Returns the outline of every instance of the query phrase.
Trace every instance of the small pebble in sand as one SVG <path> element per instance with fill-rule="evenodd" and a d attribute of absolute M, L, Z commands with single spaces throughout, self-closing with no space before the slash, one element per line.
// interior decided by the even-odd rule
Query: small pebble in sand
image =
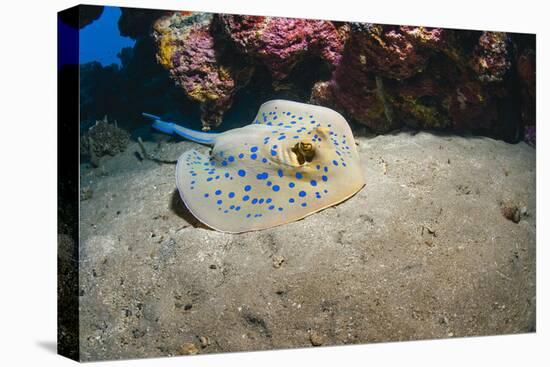
<path fill-rule="evenodd" d="M 189 342 L 183 344 L 180 349 L 180 354 L 185 355 L 193 355 L 197 354 L 199 350 L 198 349 L 194 343 L 189 343 Z"/>
<path fill-rule="evenodd" d="M 83 201 L 91 199 L 93 196 L 93 190 L 89 187 L 83 187 L 81 190 L 80 200 Z"/>
<path fill-rule="evenodd" d="M 273 267 L 276 268 L 280 268 L 285 261 L 285 259 L 284 257 L 280 255 L 277 255 L 273 257 Z"/>
<path fill-rule="evenodd" d="M 210 345 L 210 339 L 206 336 L 200 336 L 199 339 L 200 344 L 201 348 L 205 348 Z"/>
<path fill-rule="evenodd" d="M 502 215 L 507 219 L 513 221 L 514 223 L 518 223 L 520 221 L 521 217 L 520 211 L 519 209 L 516 205 L 508 204 L 507 204 L 502 206 L 501 211 Z"/>
<path fill-rule="evenodd" d="M 324 339 L 322 335 L 316 331 L 311 331 L 309 335 L 310 341 L 313 346 L 320 346 L 324 344 Z"/>

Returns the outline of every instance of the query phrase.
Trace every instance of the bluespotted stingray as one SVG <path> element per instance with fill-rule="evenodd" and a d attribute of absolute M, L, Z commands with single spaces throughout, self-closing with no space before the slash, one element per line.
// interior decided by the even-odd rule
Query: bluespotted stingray
<path fill-rule="evenodd" d="M 176 134 L 192 141 L 212 146 L 209 157 L 195 150 L 188 150 L 179 157 L 176 170 L 176 184 L 183 201 L 192 214 L 207 226 L 222 232 L 236 233 L 264 229 L 295 221 L 345 200 L 360 190 L 365 184 L 351 129 L 343 116 L 329 108 L 284 100 L 273 100 L 263 104 L 252 124 L 220 133 L 204 133 L 185 128 L 174 123 L 162 121 L 155 115 L 143 114 L 155 120 L 152 126 L 157 130 L 170 134 Z"/>

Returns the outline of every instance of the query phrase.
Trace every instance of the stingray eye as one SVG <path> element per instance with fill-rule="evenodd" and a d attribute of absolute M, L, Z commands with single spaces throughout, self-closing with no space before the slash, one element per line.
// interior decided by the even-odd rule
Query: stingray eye
<path fill-rule="evenodd" d="M 313 150 L 313 145 L 310 143 L 300 142 L 300 146 L 301 150 L 305 152 L 309 152 Z"/>
<path fill-rule="evenodd" d="M 300 142 L 295 144 L 295 146 L 291 149 L 296 155 L 298 161 L 300 165 L 304 164 L 307 160 L 307 162 L 311 162 L 313 160 L 315 153 L 315 151 L 312 143 L 308 142 Z"/>

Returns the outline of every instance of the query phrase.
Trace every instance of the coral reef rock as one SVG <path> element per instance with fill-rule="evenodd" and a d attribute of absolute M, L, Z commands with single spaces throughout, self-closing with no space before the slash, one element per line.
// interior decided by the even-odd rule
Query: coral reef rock
<path fill-rule="evenodd" d="M 498 32 L 484 32 L 480 37 L 474 53 L 473 62 L 473 68 L 478 74 L 481 81 L 502 81 L 504 76 L 510 68 L 510 58 L 507 43 L 508 36 L 506 33 Z"/>
<path fill-rule="evenodd" d="M 122 126 L 140 121 L 139 112 L 149 111 L 171 119 L 188 121 L 195 128 L 207 130 L 219 126 L 225 116 L 230 124 L 247 120 L 250 113 L 266 100 L 280 98 L 323 105 L 339 111 L 351 122 L 362 124 L 378 134 L 406 126 L 416 129 L 435 129 L 458 132 L 467 131 L 513 142 L 524 140 L 534 145 L 536 128 L 535 79 L 536 48 L 534 35 L 497 32 L 340 22 L 274 17 L 129 9 L 123 9 L 118 25 L 122 34 L 136 39 L 135 47 L 120 52 L 122 66 L 81 65 L 82 122 L 85 128 L 106 114 L 120 121 Z"/>
<path fill-rule="evenodd" d="M 111 125 L 108 121 L 106 116 L 103 121 L 97 121 L 95 125 L 90 128 L 81 138 L 80 153 L 84 156 L 89 158 L 93 166 L 99 166 L 99 159 L 105 155 L 113 156 L 124 151 L 126 148 L 130 140 L 130 134 L 126 131 L 117 127 L 116 123 Z"/>
<path fill-rule="evenodd" d="M 222 48 L 218 48 L 211 30 L 213 15 L 201 13 L 176 12 L 158 19 L 154 24 L 154 37 L 158 47 L 157 60 L 161 65 L 169 71 L 171 77 L 179 87 L 183 89 L 188 97 L 201 104 L 203 129 L 207 130 L 220 124 L 224 113 L 231 107 L 237 87 L 245 85 L 251 76 L 252 68 L 239 62 Z"/>
<path fill-rule="evenodd" d="M 240 51 L 255 60 L 261 61 L 268 69 L 274 79 L 279 80 L 288 77 L 294 66 L 306 56 L 319 56 L 331 66 L 336 66 L 340 61 L 344 43 L 347 37 L 348 29 L 346 25 L 337 27 L 330 21 L 258 16 L 235 15 L 218 15 L 217 18 L 226 36 L 231 39 Z"/>
<path fill-rule="evenodd" d="M 511 39 L 509 33 L 445 30 L 438 28 L 385 26 L 364 24 L 352 24 L 350 35 L 344 50 L 342 59 L 329 81 L 321 81 L 314 85 L 310 99 L 314 103 L 331 106 L 357 122 L 365 125 L 377 132 L 385 132 L 404 125 L 416 128 L 464 130 L 471 130 L 510 141 L 518 141 L 522 134 L 520 110 L 513 84 Z M 524 80 L 529 80 L 529 76 L 520 76 Z M 532 69 L 526 65 L 527 73 Z"/>

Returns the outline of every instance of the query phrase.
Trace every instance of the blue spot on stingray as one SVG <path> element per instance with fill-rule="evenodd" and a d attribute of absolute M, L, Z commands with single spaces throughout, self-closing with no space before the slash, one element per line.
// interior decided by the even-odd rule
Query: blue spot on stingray
<path fill-rule="evenodd" d="M 217 200 L 217 204 L 220 205 L 224 202 L 220 199 L 221 200 Z"/>
<path fill-rule="evenodd" d="M 247 185 L 243 188 L 245 189 L 243 190 L 247 192 L 251 190 L 251 186 L 249 185 Z"/>
<path fill-rule="evenodd" d="M 220 178 L 220 176 L 218 174 L 215 178 L 216 180 Z"/>
<path fill-rule="evenodd" d="M 236 159 L 232 156 L 229 156 L 228 159 L 229 162 L 232 162 Z"/>
<path fill-rule="evenodd" d="M 279 211 L 283 211 L 283 208 L 281 207 L 278 208 Z"/>
<path fill-rule="evenodd" d="M 229 198 L 233 198 L 235 195 L 235 193 L 234 192 L 230 192 L 228 195 Z"/>
<path fill-rule="evenodd" d="M 312 186 L 317 186 L 317 182 L 315 180 L 311 180 L 310 183 Z"/>
<path fill-rule="evenodd" d="M 290 181 L 289 186 L 291 188 L 295 187 L 295 185 L 292 181 L 291 183 Z"/>
<path fill-rule="evenodd" d="M 256 160 L 257 158 L 257 154 L 252 154 L 250 157 L 251 159 Z"/>
<path fill-rule="evenodd" d="M 267 186 L 271 186 L 272 184 L 272 182 L 271 181 L 267 181 L 266 185 L 267 183 Z"/>
<path fill-rule="evenodd" d="M 294 198 L 290 198 L 289 201 L 290 203 L 294 203 L 295 201 L 295 199 Z"/>
<path fill-rule="evenodd" d="M 324 167 L 324 172 L 328 172 L 328 167 Z"/>
<path fill-rule="evenodd" d="M 272 156 L 276 156 L 277 154 L 278 153 L 274 150 L 271 150 L 270 152 Z"/>
<path fill-rule="evenodd" d="M 208 177 L 207 180 L 209 182 L 213 180 L 213 178 L 212 177 Z"/>
<path fill-rule="evenodd" d="M 324 175 L 323 174 L 322 179 L 325 183 L 328 179 L 328 177 Z"/>
<path fill-rule="evenodd" d="M 280 187 L 277 185 L 273 185 L 272 189 L 276 192 L 280 190 Z"/>
<path fill-rule="evenodd" d="M 217 195 L 219 195 L 223 192 L 222 191 L 218 189 L 218 190 L 215 191 L 216 196 Z"/>
<path fill-rule="evenodd" d="M 328 193 L 328 192 L 325 188 L 324 193 Z"/>
<path fill-rule="evenodd" d="M 257 179 L 260 180 L 266 179 L 268 178 L 268 174 L 265 172 L 263 173 L 261 173 L 256 176 Z"/>
<path fill-rule="evenodd" d="M 306 196 L 306 192 L 304 191 L 300 191 L 299 194 L 300 197 L 305 197 Z"/>
<path fill-rule="evenodd" d="M 316 165 L 316 169 L 319 170 L 321 166 L 320 165 Z"/>
<path fill-rule="evenodd" d="M 222 166 L 227 166 L 228 162 L 227 164 L 227 161 L 223 160 L 225 161 L 222 161 Z"/>
<path fill-rule="evenodd" d="M 209 196 L 208 192 L 207 194 L 206 192 L 204 195 L 205 198 L 208 198 Z"/>
<path fill-rule="evenodd" d="M 270 199 L 269 197 L 266 201 L 266 203 L 271 203 L 272 201 L 271 197 Z"/>
<path fill-rule="evenodd" d="M 266 158 L 262 158 L 262 162 L 265 163 L 269 162 L 268 161 Z"/>
<path fill-rule="evenodd" d="M 256 204 L 258 201 L 257 197 L 256 199 L 255 197 L 251 202 L 252 204 Z"/>
<path fill-rule="evenodd" d="M 228 173 L 226 173 L 223 175 L 227 178 L 229 178 L 230 174 Z"/>
<path fill-rule="evenodd" d="M 246 196 L 243 196 L 242 200 L 244 201 L 248 201 L 249 200 L 249 196 L 248 195 L 244 195 Z"/>
<path fill-rule="evenodd" d="M 297 171 L 296 176 L 297 179 L 301 179 L 303 177 L 302 173 L 298 172 Z"/>
<path fill-rule="evenodd" d="M 246 217 L 249 218 L 251 217 L 251 214 L 247 214 Z"/>
<path fill-rule="evenodd" d="M 235 209 L 237 211 L 238 211 L 242 208 L 240 206 L 236 206 Z"/>
<path fill-rule="evenodd" d="M 232 205 L 228 208 L 233 209 L 235 208 L 235 205 Z"/>
<path fill-rule="evenodd" d="M 250 151 L 253 153 L 257 151 L 258 149 L 258 147 L 254 146 L 250 148 Z"/>
<path fill-rule="evenodd" d="M 240 177 L 244 177 L 246 175 L 246 171 L 242 169 L 241 168 L 238 172 L 238 174 Z"/>
<path fill-rule="evenodd" d="M 272 205 L 268 207 L 269 210 L 273 210 L 275 207 L 276 206 Z"/>
<path fill-rule="evenodd" d="M 290 116 L 291 114 L 291 112 L 287 112 L 286 115 Z"/>
<path fill-rule="evenodd" d="M 306 204 L 305 202 L 301 204 L 302 207 L 306 207 L 307 206 L 307 202 Z"/>
<path fill-rule="evenodd" d="M 259 199 L 258 203 L 261 204 L 265 201 L 264 200 L 262 197 L 261 199 Z"/>
<path fill-rule="evenodd" d="M 278 139 L 279 140 L 283 140 L 287 137 L 285 135 L 281 135 Z"/>
<path fill-rule="evenodd" d="M 335 160 L 333 160 L 332 163 L 336 166 L 338 166 L 338 162 Z"/>
<path fill-rule="evenodd" d="M 283 173 L 282 169 L 278 169 L 278 171 L 277 172 L 279 177 L 283 177 Z"/>
<path fill-rule="evenodd" d="M 238 158 L 241 158 L 241 160 L 244 156 L 243 152 L 242 154 L 241 152 L 238 156 Z"/>

